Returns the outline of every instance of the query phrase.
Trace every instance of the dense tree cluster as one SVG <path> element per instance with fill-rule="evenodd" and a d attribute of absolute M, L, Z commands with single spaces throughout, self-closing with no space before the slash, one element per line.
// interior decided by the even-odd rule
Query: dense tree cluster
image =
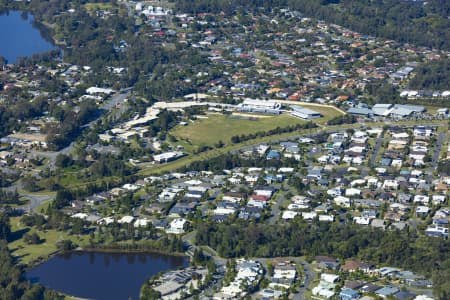
<path fill-rule="evenodd" d="M 122 177 L 127 176 L 133 173 L 133 169 L 126 164 L 122 160 L 118 160 L 113 156 L 108 155 L 104 156 L 101 156 L 98 160 L 93 163 L 89 169 L 94 177 L 98 177 L 99 178 L 103 177 L 116 176 Z"/>
<path fill-rule="evenodd" d="M 61 300 L 65 298 L 54 291 L 48 290 L 38 284 L 32 284 L 25 279 L 24 272 L 22 268 L 16 264 L 10 253 L 5 240 L 0 240 L 0 299 L 9 300 Z"/>
<path fill-rule="evenodd" d="M 450 160 L 443 160 L 445 161 L 440 161 L 438 164 L 438 170 L 439 174 L 446 176 L 450 175 Z"/>
<path fill-rule="evenodd" d="M 5 105 L 0 105 L 0 135 L 3 136 L 8 134 L 14 130 L 20 130 L 23 125 L 17 120 L 24 120 L 40 116 L 48 109 L 48 103 L 46 97 L 38 97 L 33 102 L 29 101 L 29 95 L 22 97 L 22 92 L 17 89 L 14 88 L 7 90 L 6 94 L 7 99 L 11 99 L 6 101 Z"/>
<path fill-rule="evenodd" d="M 7 174 L 3 173 L 0 169 L 0 187 L 6 187 L 8 186 L 13 182 L 19 178 L 18 174 Z"/>
<path fill-rule="evenodd" d="M 338 116 L 334 118 L 329 120 L 327 123 L 327 125 L 337 125 L 348 124 L 352 124 L 357 122 L 357 118 L 353 115 L 349 114 L 345 114 L 347 115 Z"/>
<path fill-rule="evenodd" d="M 47 130 L 47 142 L 50 150 L 58 150 L 70 144 L 81 132 L 82 126 L 92 119 L 98 114 L 98 110 L 94 101 L 88 101 L 90 100 L 81 102 L 77 113 L 70 107 L 66 107 L 60 110 L 58 116 L 56 116 L 60 123 L 49 127 Z M 51 116 L 57 113 L 52 111 L 51 111 Z"/>
<path fill-rule="evenodd" d="M 247 167 L 273 167 L 278 168 L 282 166 L 291 167 L 298 166 L 298 162 L 294 159 L 288 158 L 280 160 L 267 160 L 265 156 L 257 157 L 244 157 L 238 154 L 227 153 L 207 160 L 195 161 L 190 164 L 179 169 L 178 171 L 182 172 L 193 171 L 202 171 L 204 170 L 221 173 L 224 170 L 229 170 L 238 167 L 246 168 Z"/>
<path fill-rule="evenodd" d="M 161 239 L 155 240 L 145 239 L 138 243 L 120 243 L 120 241 L 124 241 L 132 238 L 134 234 L 134 230 L 130 230 L 129 236 L 126 236 L 125 231 L 121 231 L 117 230 L 117 240 L 112 243 L 106 244 L 102 243 L 92 244 L 92 249 L 102 249 L 124 251 L 135 251 L 139 252 L 148 251 L 160 251 L 164 253 L 183 253 L 185 249 L 184 244 L 181 238 L 174 236 L 169 237 L 165 235 Z M 121 226 L 116 225 L 118 229 Z M 120 237 L 121 234 L 123 238 Z"/>
<path fill-rule="evenodd" d="M 274 129 L 267 131 L 262 131 L 251 134 L 236 136 L 232 136 L 231 138 L 231 142 L 234 143 L 240 143 L 249 140 L 255 139 L 261 137 L 270 136 L 284 133 L 288 133 L 304 129 L 310 129 L 315 128 L 318 126 L 314 123 L 312 122 L 308 122 L 303 124 L 298 124 L 291 126 L 283 127 L 285 128 L 278 127 Z"/>
<path fill-rule="evenodd" d="M 426 89 L 442 91 L 444 90 L 448 90 L 450 86 L 450 59 L 443 59 L 436 61 L 431 61 L 428 63 L 420 65 L 415 71 L 415 75 L 408 84 L 411 89 Z"/>
<path fill-rule="evenodd" d="M 1 190 L 0 188 L 0 205 L 11 204 L 20 204 L 20 197 L 17 191 L 13 191 Z"/>
<path fill-rule="evenodd" d="M 6 213 L 0 213 L 0 240 L 5 240 L 7 241 L 11 239 L 11 227 L 9 217 Z"/>

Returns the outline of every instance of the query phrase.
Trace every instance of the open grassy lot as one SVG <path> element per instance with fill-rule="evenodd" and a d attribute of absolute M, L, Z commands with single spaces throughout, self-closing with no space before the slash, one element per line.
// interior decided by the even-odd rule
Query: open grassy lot
<path fill-rule="evenodd" d="M 27 227 L 20 223 L 20 217 L 10 217 L 11 229 L 14 236 L 14 240 L 8 244 L 9 248 L 12 252 L 12 255 L 18 258 L 21 263 L 25 264 L 29 264 L 39 259 L 48 257 L 51 254 L 57 250 L 56 243 L 61 240 L 68 239 L 79 245 L 86 245 L 88 237 L 82 236 L 83 237 L 75 236 L 69 236 L 68 233 L 54 230 L 47 230 L 43 231 Z M 39 244 L 33 245 L 26 244 L 23 239 L 23 235 L 26 233 L 33 233 L 33 231 L 37 233 L 43 242 Z"/>
<path fill-rule="evenodd" d="M 110 3 L 86 3 L 85 6 L 88 11 L 92 12 L 98 10 L 110 10 L 116 8 L 116 7 L 114 4 Z"/>
<path fill-rule="evenodd" d="M 301 104 L 302 107 L 310 109 L 320 113 L 323 117 L 318 119 L 313 120 L 313 122 L 320 124 L 326 124 L 327 121 L 336 117 L 342 115 L 342 113 L 333 107 L 319 106 L 312 104 L 311 105 L 305 104 Z"/>
<path fill-rule="evenodd" d="M 297 124 L 305 123 L 305 121 L 288 115 L 272 116 L 261 118 L 258 117 L 238 116 L 233 115 L 227 116 L 219 114 L 209 114 L 207 119 L 199 119 L 185 126 L 177 126 L 170 134 L 177 138 L 178 142 L 174 143 L 184 146 L 186 151 L 190 152 L 194 147 L 203 146 L 212 146 L 220 141 L 228 145 L 232 136 L 255 133 L 261 131 L 266 131 L 280 127 L 281 128 Z"/>

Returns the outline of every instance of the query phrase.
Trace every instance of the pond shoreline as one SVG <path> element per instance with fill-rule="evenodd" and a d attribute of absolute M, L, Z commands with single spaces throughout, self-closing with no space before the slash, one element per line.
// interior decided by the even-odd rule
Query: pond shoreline
<path fill-rule="evenodd" d="M 35 16 L 32 11 L 25 9 L 5 7 L 0 7 L 0 24 L 3 29 L 0 29 L 0 35 L 2 39 L 3 46 L 0 47 L 0 55 L 8 60 L 8 64 L 15 64 L 19 62 L 21 58 L 31 58 L 35 55 L 52 54 L 56 51 L 61 51 L 62 49 L 58 44 L 54 37 L 54 29 L 50 26 Z M 24 38 L 17 39 L 17 35 Z"/>
<path fill-rule="evenodd" d="M 98 253 L 121 254 L 156 254 L 169 256 L 180 257 L 185 257 L 191 260 L 191 256 L 185 253 L 175 252 L 167 252 L 160 250 L 131 249 L 130 250 L 126 249 L 108 248 L 109 247 L 103 248 L 83 248 L 79 247 L 72 250 L 66 251 L 59 249 L 50 253 L 44 257 L 39 258 L 33 261 L 26 265 L 24 269 L 29 270 L 38 266 L 46 262 L 57 255 L 61 255 L 73 253 Z"/>
<path fill-rule="evenodd" d="M 89 249 L 79 248 L 72 251 L 57 251 L 47 260 L 42 262 L 38 265 L 27 270 L 27 279 L 33 282 L 39 283 L 64 295 L 74 295 L 78 298 L 105 299 L 127 299 L 127 297 L 137 297 L 142 283 L 149 278 L 161 272 L 183 268 L 189 266 L 189 256 L 172 253 L 168 254 L 159 252 L 134 250 L 130 251 L 117 251 L 117 249 Z"/>

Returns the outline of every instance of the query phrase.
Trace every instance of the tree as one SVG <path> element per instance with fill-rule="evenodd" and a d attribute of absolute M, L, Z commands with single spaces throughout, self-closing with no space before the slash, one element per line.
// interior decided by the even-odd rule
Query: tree
<path fill-rule="evenodd" d="M 78 246 L 75 244 L 70 240 L 63 240 L 59 242 L 58 241 L 57 247 L 58 245 L 58 248 L 64 251 L 70 251 L 76 248 Z"/>
<path fill-rule="evenodd" d="M 141 294 L 140 299 L 145 300 L 154 300 L 161 299 L 161 293 L 155 290 L 147 283 L 143 285 L 141 289 Z"/>
<path fill-rule="evenodd" d="M 0 299 L 9 300 L 14 300 L 18 299 L 25 300 L 62 300 L 63 298 L 55 292 L 47 290 L 46 288 L 38 284 L 31 284 L 26 279 L 24 275 L 24 270 L 19 266 L 15 264 L 14 260 L 9 251 L 7 242 L 4 240 L 0 240 Z"/>
<path fill-rule="evenodd" d="M 39 244 L 43 242 L 37 233 L 33 232 L 35 233 L 28 234 L 30 233 L 25 233 L 23 237 L 23 241 L 24 240 L 26 244 L 30 244 L 34 245 Z"/>
<path fill-rule="evenodd" d="M 56 167 L 61 168 L 65 168 L 71 166 L 73 163 L 73 161 L 71 157 L 67 155 L 63 154 L 58 154 L 58 156 L 56 158 L 55 163 Z"/>
<path fill-rule="evenodd" d="M 34 177 L 30 176 L 27 176 L 22 179 L 23 188 L 27 191 L 32 192 L 36 192 L 42 189 L 37 183 L 37 181 Z"/>
<path fill-rule="evenodd" d="M 55 208 L 59 209 L 69 205 L 72 200 L 74 199 L 72 192 L 71 192 L 67 190 L 58 190 L 54 201 L 52 202 L 52 206 Z"/>
<path fill-rule="evenodd" d="M 5 213 L 0 213 L 0 239 L 5 240 L 9 240 L 11 236 L 11 228 L 9 218 L 7 214 Z"/>

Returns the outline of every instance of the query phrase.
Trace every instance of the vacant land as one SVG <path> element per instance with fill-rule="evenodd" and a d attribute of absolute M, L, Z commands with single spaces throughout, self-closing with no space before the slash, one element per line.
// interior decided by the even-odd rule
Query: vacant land
<path fill-rule="evenodd" d="M 335 118 L 335 117 L 343 115 L 338 109 L 332 107 L 326 106 L 321 106 L 313 104 L 303 104 L 303 103 L 299 106 L 313 110 L 320 113 L 323 117 L 318 119 L 313 120 L 313 122 L 320 124 L 324 124 L 329 120 Z"/>
<path fill-rule="evenodd" d="M 175 144 L 184 146 L 185 150 L 188 152 L 196 147 L 207 146 L 212 146 L 221 141 L 228 145 L 232 136 L 249 134 L 261 131 L 266 131 L 280 127 L 281 128 L 297 124 L 305 123 L 306 121 L 287 115 L 273 116 L 262 118 L 246 116 L 235 116 L 233 115 L 227 116 L 219 114 L 209 114 L 207 119 L 199 119 L 185 126 L 178 126 L 170 133 L 178 140 Z"/>
<path fill-rule="evenodd" d="M 111 10 L 117 7 L 114 4 L 110 3 L 86 3 L 85 6 L 88 11 L 93 12 L 97 10 Z"/>
<path fill-rule="evenodd" d="M 20 263 L 27 264 L 33 263 L 37 260 L 44 259 L 57 250 L 56 242 L 68 239 L 79 245 L 87 244 L 86 237 L 84 236 L 71 236 L 66 232 L 51 230 L 39 230 L 25 226 L 20 223 L 20 217 L 10 217 L 11 228 L 14 238 L 8 245 L 13 255 L 19 259 Z M 25 243 L 22 236 L 26 233 L 37 233 L 41 239 L 43 243 L 32 245 Z"/>

